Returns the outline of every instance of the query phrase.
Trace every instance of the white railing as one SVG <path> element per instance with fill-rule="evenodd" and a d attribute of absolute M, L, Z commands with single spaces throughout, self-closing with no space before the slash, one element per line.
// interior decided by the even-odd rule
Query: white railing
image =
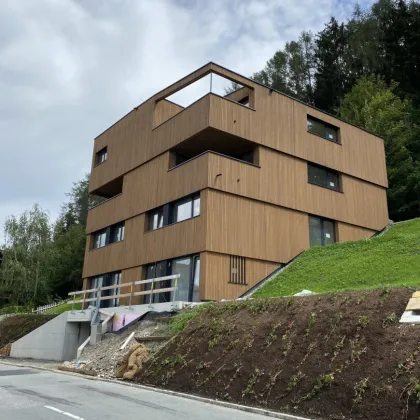
<path fill-rule="evenodd" d="M 74 309 L 74 304 L 78 303 L 82 304 L 92 302 L 96 302 L 96 307 L 100 308 L 100 301 L 116 299 L 127 297 L 129 297 L 129 308 L 132 304 L 132 298 L 135 296 L 151 295 L 160 293 L 173 292 L 173 296 L 172 301 L 175 301 L 176 297 L 176 292 L 178 288 L 178 280 L 181 276 L 177 274 L 168 276 L 144 280 L 113 285 L 78 291 L 68 293 L 68 295 L 73 297 L 71 301 L 72 305 L 72 312 Z M 102 296 L 102 291 L 110 290 L 121 289 L 126 287 L 130 287 L 130 293 L 122 293 L 118 290 L 117 293 L 109 296 Z M 163 281 L 167 281 L 169 280 L 174 280 L 174 286 L 163 288 L 155 288 L 155 284 Z M 150 289 L 142 291 L 135 292 L 133 287 L 140 285 L 145 285 L 150 283 Z M 76 295 L 82 295 L 83 299 L 76 299 Z M 85 297 L 90 294 L 94 294 L 96 296 L 89 298 Z"/>
<path fill-rule="evenodd" d="M 48 310 L 63 304 L 68 303 L 65 301 L 60 301 L 62 302 L 58 302 L 42 306 L 37 307 L 37 308 L 32 310 L 32 313 L 40 313 L 45 312 Z"/>

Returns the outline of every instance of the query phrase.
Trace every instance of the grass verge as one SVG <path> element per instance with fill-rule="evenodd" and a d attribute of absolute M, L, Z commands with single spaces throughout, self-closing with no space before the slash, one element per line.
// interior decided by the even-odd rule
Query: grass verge
<path fill-rule="evenodd" d="M 420 218 L 397 224 L 382 235 L 369 239 L 351 242 L 339 243 L 324 247 L 315 247 L 306 251 L 289 267 L 255 293 L 252 297 L 262 298 L 291 295 L 306 289 L 319 293 L 355 290 L 412 286 L 420 286 Z"/>

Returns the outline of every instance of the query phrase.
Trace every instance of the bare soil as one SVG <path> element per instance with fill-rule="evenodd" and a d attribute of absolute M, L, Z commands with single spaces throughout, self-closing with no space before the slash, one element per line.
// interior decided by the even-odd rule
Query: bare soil
<path fill-rule="evenodd" d="M 325 419 L 346 419 L 395 420 L 420 419 L 420 325 L 403 325 L 398 322 L 414 290 L 401 288 L 263 300 L 258 298 L 244 302 L 220 303 L 201 313 L 187 325 L 186 329 L 157 354 L 143 365 L 143 370 L 134 378 L 137 382 L 234 402 Z"/>
<path fill-rule="evenodd" d="M 57 315 L 30 314 L 21 315 L 11 316 L 6 317 L 0 321 L 0 348 L 17 340 L 31 332 L 41 326 L 55 317 Z"/>

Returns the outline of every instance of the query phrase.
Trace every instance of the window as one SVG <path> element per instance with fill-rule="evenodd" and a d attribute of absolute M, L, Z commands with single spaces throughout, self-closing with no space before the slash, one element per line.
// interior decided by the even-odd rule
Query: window
<path fill-rule="evenodd" d="M 173 205 L 173 217 L 172 219 L 173 223 L 174 223 L 186 220 L 192 217 L 192 200 L 190 199 L 185 200 L 187 201 L 182 201 L 178 202 Z"/>
<path fill-rule="evenodd" d="M 121 284 L 121 271 L 109 273 L 94 277 L 90 278 L 89 289 L 95 289 L 113 285 L 117 285 Z M 98 292 L 89 292 L 89 299 L 96 298 L 96 299 L 108 296 L 114 296 L 119 294 L 119 288 L 104 290 Z M 112 299 L 105 299 L 99 301 L 99 307 L 102 308 L 110 307 L 114 307 L 119 305 L 119 298 L 114 298 Z M 98 306 L 98 301 L 91 301 L 88 305 Z"/>
<path fill-rule="evenodd" d="M 332 142 L 339 143 L 339 138 L 338 133 L 339 129 L 336 127 L 313 117 L 307 116 L 307 131 L 311 133 L 319 136 Z"/>
<path fill-rule="evenodd" d="M 113 225 L 113 226 L 110 227 L 110 238 L 109 243 L 112 243 L 122 241 L 124 238 L 124 234 L 125 226 L 124 222 Z"/>
<path fill-rule="evenodd" d="M 335 227 L 335 222 L 331 220 L 317 217 L 313 216 L 309 216 L 309 229 L 310 243 L 310 247 L 315 246 L 323 246 L 331 244 L 336 242 Z"/>
<path fill-rule="evenodd" d="M 192 217 L 199 216 L 200 214 L 200 196 L 193 196 L 174 202 L 172 205 L 172 223 L 180 222 L 188 219 Z"/>
<path fill-rule="evenodd" d="M 106 161 L 107 159 L 107 147 L 104 147 L 104 148 L 97 152 L 96 155 L 96 165 L 100 164 Z"/>
<path fill-rule="evenodd" d="M 95 248 L 100 248 L 106 245 L 106 229 L 101 230 L 93 234 L 93 239 L 92 248 L 97 249 Z"/>
<path fill-rule="evenodd" d="M 230 278 L 229 282 L 232 283 L 246 285 L 245 259 L 244 257 L 234 256 L 230 256 Z"/>
<path fill-rule="evenodd" d="M 120 222 L 109 227 L 96 232 L 92 234 L 93 236 L 92 247 L 93 249 L 100 248 L 112 243 L 122 241 L 124 238 L 125 222 Z"/>
<path fill-rule="evenodd" d="M 149 225 L 148 230 L 155 230 L 159 228 L 163 227 L 163 207 L 162 207 L 152 211 L 149 215 Z"/>
<path fill-rule="evenodd" d="M 338 191 L 340 191 L 339 175 L 337 172 L 324 167 L 308 163 L 308 182 L 313 184 Z"/>
<path fill-rule="evenodd" d="M 148 219 L 148 230 L 152 231 L 167 225 L 183 221 L 200 215 L 200 196 L 196 194 L 170 203 L 149 212 Z"/>
<path fill-rule="evenodd" d="M 158 278 L 175 274 L 181 274 L 177 282 L 178 286 L 174 297 L 173 292 L 156 293 L 152 295 L 145 295 L 144 303 L 156 303 L 169 302 L 174 300 L 179 301 L 188 301 L 199 302 L 200 262 L 200 255 L 194 255 L 160 262 L 152 264 L 146 265 L 146 279 Z M 158 282 L 153 285 L 155 290 L 174 286 L 173 280 Z M 151 290 L 151 284 L 146 284 L 145 290 Z"/>

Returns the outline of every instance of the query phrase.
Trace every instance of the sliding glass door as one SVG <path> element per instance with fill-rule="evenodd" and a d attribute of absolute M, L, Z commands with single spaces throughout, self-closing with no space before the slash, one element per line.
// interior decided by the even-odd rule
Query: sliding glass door
<path fill-rule="evenodd" d="M 146 266 L 146 279 L 156 278 L 176 274 L 180 275 L 177 283 L 178 287 L 174 297 L 173 292 L 158 293 L 151 295 L 145 295 L 144 303 L 156 303 L 169 302 L 174 300 L 187 302 L 190 301 L 196 302 L 200 301 L 199 296 L 200 266 L 200 255 L 194 255 L 160 262 Z M 170 287 L 175 285 L 175 280 L 167 280 L 169 281 L 158 282 L 153 285 L 155 289 Z M 146 284 L 145 290 L 151 290 L 151 284 Z"/>

